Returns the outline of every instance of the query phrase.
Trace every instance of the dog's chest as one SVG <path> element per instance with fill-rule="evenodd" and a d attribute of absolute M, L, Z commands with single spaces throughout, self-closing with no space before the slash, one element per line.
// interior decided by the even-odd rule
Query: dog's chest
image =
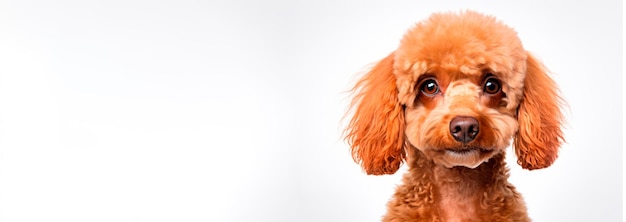
<path fill-rule="evenodd" d="M 439 207 L 440 213 L 446 222 L 468 222 L 475 221 L 477 217 L 476 200 L 476 195 L 464 195 L 459 193 L 458 189 L 448 188 L 440 189 L 441 195 L 439 203 Z"/>

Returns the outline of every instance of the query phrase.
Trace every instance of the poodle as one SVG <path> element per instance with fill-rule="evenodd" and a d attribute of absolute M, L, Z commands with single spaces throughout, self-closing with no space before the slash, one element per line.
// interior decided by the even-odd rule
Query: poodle
<path fill-rule="evenodd" d="M 345 139 L 350 146 L 353 159 L 370 175 L 394 174 L 404 161 L 409 168 L 387 206 L 387 212 L 381 221 L 482 221 L 486 222 L 509 221 L 530 221 L 523 198 L 508 181 L 509 171 L 505 163 L 505 151 L 512 141 L 518 164 L 529 170 L 545 168 L 553 163 L 564 140 L 561 128 L 563 120 L 559 105 L 563 102 L 554 81 L 547 75 L 547 70 L 539 60 L 524 49 L 515 31 L 493 17 L 471 11 L 436 13 L 408 30 L 401 40 L 398 48 L 373 66 L 354 86 L 350 113 L 351 118 L 345 130 Z"/>

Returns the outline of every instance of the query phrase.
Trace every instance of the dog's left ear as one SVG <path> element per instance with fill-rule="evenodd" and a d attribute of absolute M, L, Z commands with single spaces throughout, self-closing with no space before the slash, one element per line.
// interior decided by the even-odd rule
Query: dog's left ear
<path fill-rule="evenodd" d="M 561 128 L 563 118 L 560 109 L 561 98 L 558 94 L 558 90 L 556 84 L 548 75 L 546 69 L 541 62 L 527 52 L 527 68 L 523 91 L 523 98 L 519 106 L 517 117 L 519 125 L 519 130 L 514 139 L 514 146 L 518 159 L 518 163 L 522 168 L 531 170 L 544 168 L 549 166 L 554 162 L 558 155 L 558 150 L 561 144 L 564 140 Z"/>

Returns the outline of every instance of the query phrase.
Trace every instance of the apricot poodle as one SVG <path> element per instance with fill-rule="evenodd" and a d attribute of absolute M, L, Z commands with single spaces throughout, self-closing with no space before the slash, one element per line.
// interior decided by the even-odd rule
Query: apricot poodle
<path fill-rule="evenodd" d="M 507 180 L 509 175 L 505 160 L 505 151 L 512 139 L 517 161 L 523 168 L 531 170 L 549 167 L 557 157 L 559 147 L 564 140 L 561 129 L 562 117 L 560 109 L 561 99 L 554 81 L 549 77 L 543 64 L 524 49 L 514 30 L 492 17 L 469 11 L 457 13 L 438 13 L 415 25 L 403 37 L 398 48 L 379 62 L 357 82 L 353 90 L 355 94 L 351 105 L 352 117 L 346 129 L 346 139 L 351 148 L 353 158 L 368 174 L 379 175 L 395 173 L 404 161 L 409 167 L 389 204 L 383 221 L 530 221 L 523 198 Z"/>

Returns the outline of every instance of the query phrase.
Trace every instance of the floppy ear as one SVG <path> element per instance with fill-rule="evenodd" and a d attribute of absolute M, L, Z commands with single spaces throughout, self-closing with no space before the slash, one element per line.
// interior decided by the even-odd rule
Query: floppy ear
<path fill-rule="evenodd" d="M 385 174 L 393 174 L 398 170 L 406 155 L 404 151 L 404 107 L 399 103 L 398 96 L 398 91 L 396 85 L 396 79 L 393 73 L 394 53 L 392 53 L 382 60 L 376 65 L 364 76 L 358 81 L 352 90 L 356 94 L 352 101 L 351 106 L 354 111 L 353 116 L 346 129 L 346 134 L 345 138 L 351 147 L 352 155 L 355 162 L 359 163 L 368 174 L 380 175 Z"/>
<path fill-rule="evenodd" d="M 518 158 L 518 164 L 524 168 L 529 170 L 545 168 L 549 166 L 554 162 L 558 155 L 558 150 L 562 142 L 564 141 L 561 129 L 562 120 L 562 116 L 559 105 L 562 100 L 558 94 L 558 90 L 556 84 L 547 74 L 546 68 L 535 58 L 527 52 L 527 68 L 523 91 L 523 97 L 518 110 L 519 131 L 514 138 L 515 151 Z"/>

